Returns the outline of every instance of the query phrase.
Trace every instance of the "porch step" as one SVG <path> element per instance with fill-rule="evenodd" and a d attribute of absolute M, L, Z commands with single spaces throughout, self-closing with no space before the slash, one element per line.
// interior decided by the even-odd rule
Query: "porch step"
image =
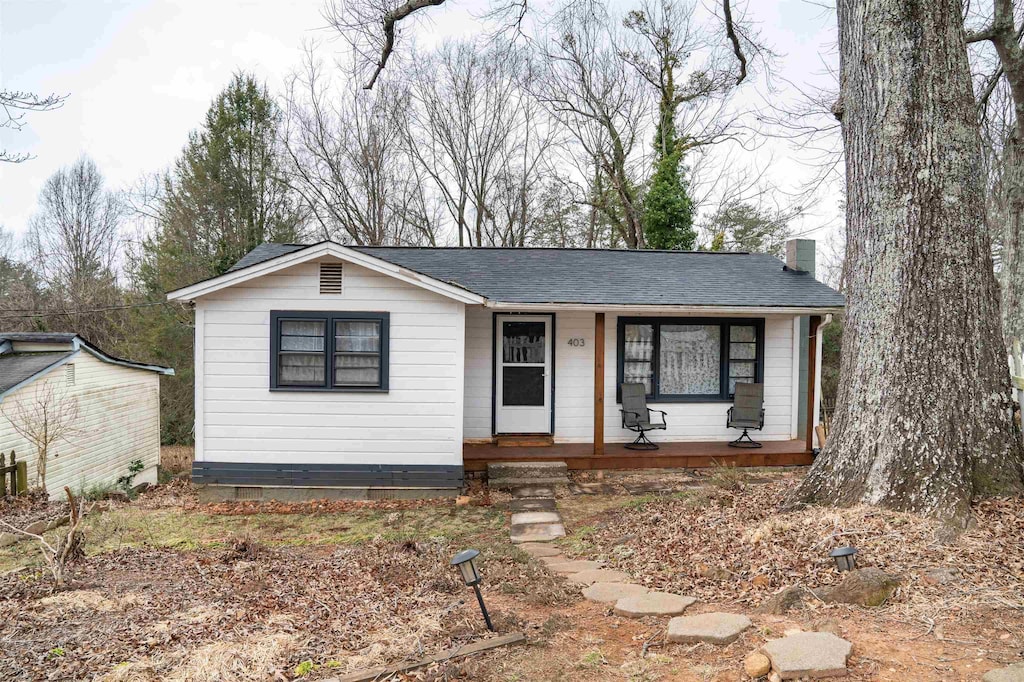
<path fill-rule="evenodd" d="M 495 444 L 499 447 L 549 447 L 553 445 L 553 436 L 542 434 L 526 434 L 524 435 L 501 435 L 495 436 Z"/>
<path fill-rule="evenodd" d="M 488 464 L 488 484 L 491 488 L 502 489 L 518 488 L 528 486 L 541 486 L 564 485 L 568 484 L 567 467 L 565 462 L 495 462 Z"/>

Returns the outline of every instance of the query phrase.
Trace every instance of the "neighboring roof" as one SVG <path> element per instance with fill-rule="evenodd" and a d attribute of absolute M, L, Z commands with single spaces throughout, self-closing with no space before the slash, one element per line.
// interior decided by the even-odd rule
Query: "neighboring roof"
<path fill-rule="evenodd" d="M 496 302 L 604 305 L 815 308 L 838 308 L 846 305 L 841 294 L 805 273 L 789 270 L 775 257 L 764 254 L 724 252 L 587 249 L 515 248 L 354 247 L 350 248 L 447 283 L 454 284 Z M 262 244 L 240 260 L 231 270 L 239 270 L 308 248 L 293 244 Z"/>
<path fill-rule="evenodd" d="M 0 332 L 0 401 L 8 393 L 30 382 L 52 368 L 65 363 L 83 350 L 101 361 L 126 367 L 168 375 L 174 375 L 173 368 L 135 362 L 109 355 L 76 334 L 67 332 Z M 53 351 L 16 351 L 13 343 L 52 344 L 66 347 Z M 67 350 L 66 345 L 71 343 L 71 348 Z"/>
<path fill-rule="evenodd" d="M 76 337 L 75 333 L 61 332 L 0 332 L 0 343 L 6 340 L 13 341 L 31 343 L 71 343 Z"/>
<path fill-rule="evenodd" d="M 17 386 L 47 369 L 74 355 L 74 351 L 66 352 L 20 353 L 11 353 L 0 355 L 0 396 Z"/>

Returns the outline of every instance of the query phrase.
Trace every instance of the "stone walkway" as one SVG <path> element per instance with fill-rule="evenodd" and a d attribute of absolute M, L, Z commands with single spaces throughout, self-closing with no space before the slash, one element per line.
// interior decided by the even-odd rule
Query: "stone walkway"
<path fill-rule="evenodd" d="M 651 590 L 632 581 L 630 576 L 620 571 L 604 568 L 603 562 L 567 558 L 552 541 L 565 536 L 565 528 L 557 506 L 553 486 L 538 485 L 512 488 L 511 541 L 554 573 L 565 576 L 569 581 L 581 585 L 584 599 L 611 606 L 616 615 L 629 618 L 668 617 L 666 639 L 671 642 L 725 645 L 737 640 L 753 624 L 745 615 L 719 612 L 683 616 L 684 611 L 698 601 L 692 597 Z M 839 676 L 847 674 L 846 663 L 852 648 L 849 642 L 830 633 L 798 632 L 768 642 L 750 655 L 745 663 L 748 676 L 757 677 L 768 675 L 768 680 L 779 680 Z"/>

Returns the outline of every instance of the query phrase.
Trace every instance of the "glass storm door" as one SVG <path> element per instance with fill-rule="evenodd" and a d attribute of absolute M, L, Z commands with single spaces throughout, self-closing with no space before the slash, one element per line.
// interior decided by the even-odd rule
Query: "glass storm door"
<path fill-rule="evenodd" d="M 498 316 L 496 338 L 495 427 L 496 433 L 551 433 L 551 320 L 549 316 L 516 316 Z"/>

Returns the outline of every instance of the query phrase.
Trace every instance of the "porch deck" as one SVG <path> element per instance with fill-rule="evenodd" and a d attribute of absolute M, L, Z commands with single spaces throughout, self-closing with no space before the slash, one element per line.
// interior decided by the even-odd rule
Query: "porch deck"
<path fill-rule="evenodd" d="M 661 442 L 659 451 L 637 451 L 626 449 L 624 443 L 606 443 L 604 455 L 593 455 L 593 443 L 575 443 L 533 447 L 500 447 L 494 444 L 465 444 L 463 448 L 464 471 L 485 471 L 489 462 L 530 461 L 565 461 L 569 470 L 665 468 L 700 468 L 721 465 L 750 466 L 776 466 L 809 465 L 814 460 L 803 439 L 783 441 L 763 441 L 764 448 L 747 450 L 729 447 L 726 442 Z"/>

